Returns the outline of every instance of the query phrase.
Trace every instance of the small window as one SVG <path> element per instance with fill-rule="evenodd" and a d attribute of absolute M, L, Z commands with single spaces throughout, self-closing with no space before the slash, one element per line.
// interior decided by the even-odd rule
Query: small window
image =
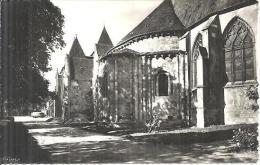
<path fill-rule="evenodd" d="M 158 81 L 158 88 L 159 96 L 168 96 L 168 76 L 165 74 L 159 74 Z"/>

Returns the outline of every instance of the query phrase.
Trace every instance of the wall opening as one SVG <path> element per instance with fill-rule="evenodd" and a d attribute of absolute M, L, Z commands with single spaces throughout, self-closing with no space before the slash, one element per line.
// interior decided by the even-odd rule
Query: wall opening
<path fill-rule="evenodd" d="M 164 73 L 160 74 L 159 73 L 158 80 L 158 95 L 161 96 L 166 96 L 170 95 L 168 93 L 168 76 Z"/>

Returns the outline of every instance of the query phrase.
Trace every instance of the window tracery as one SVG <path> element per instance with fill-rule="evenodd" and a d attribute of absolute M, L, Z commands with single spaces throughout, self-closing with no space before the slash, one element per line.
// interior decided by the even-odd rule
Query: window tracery
<path fill-rule="evenodd" d="M 254 77 L 255 72 L 254 65 L 254 37 L 251 29 L 247 23 L 241 19 L 237 17 L 230 21 L 230 22 L 224 32 L 224 43 L 225 57 L 226 69 L 226 73 L 230 82 L 253 80 L 255 76 Z"/>
<path fill-rule="evenodd" d="M 200 34 L 199 33 L 194 43 L 192 55 L 192 63 L 193 75 L 192 73 L 193 77 L 193 88 L 196 88 L 197 86 L 197 59 L 199 55 L 200 54 L 199 49 L 202 45 L 202 35 Z"/>

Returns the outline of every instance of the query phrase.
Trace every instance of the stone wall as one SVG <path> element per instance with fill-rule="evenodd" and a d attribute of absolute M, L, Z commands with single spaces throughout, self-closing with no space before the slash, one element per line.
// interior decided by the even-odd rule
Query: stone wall
<path fill-rule="evenodd" d="M 93 103 L 92 96 L 93 98 L 91 86 L 92 87 L 93 66 L 93 59 L 91 58 L 85 58 L 73 57 L 73 68 L 70 69 L 73 71 L 72 81 L 71 79 L 70 98 L 70 107 L 71 105 L 70 114 L 70 118 L 75 121 L 81 122 L 92 121 L 93 119 Z"/>
<path fill-rule="evenodd" d="M 95 107 L 98 120 L 111 120 L 114 122 L 122 122 L 126 120 L 146 123 L 151 121 L 154 117 L 163 119 L 167 119 L 170 115 L 175 119 L 184 118 L 185 113 L 184 110 L 184 99 L 187 93 L 184 92 L 184 80 L 188 76 L 183 76 L 183 74 L 187 74 L 187 58 L 186 60 L 181 55 L 172 59 L 170 58 L 151 59 L 139 56 L 139 54 L 132 54 L 127 52 L 112 56 L 99 63 L 99 68 L 98 73 L 94 87 L 96 94 L 95 98 L 96 108 Z M 158 72 L 162 71 L 166 73 L 168 77 L 168 96 L 158 96 Z M 183 69 L 186 69 L 184 73 Z"/>
<path fill-rule="evenodd" d="M 238 86 L 231 86 L 227 84 L 228 80 L 225 71 L 225 62 L 223 46 L 223 32 L 230 20 L 236 16 L 238 16 L 248 23 L 248 25 L 252 27 L 254 34 L 257 34 L 256 28 L 257 8 L 257 4 L 246 7 L 217 16 L 218 15 L 213 16 L 204 22 L 199 25 L 195 27 L 190 31 L 190 35 L 191 53 L 195 40 L 199 33 L 202 34 L 202 38 L 203 42 L 202 46 L 205 48 L 207 57 L 203 60 L 203 66 L 206 62 L 206 64 L 203 69 L 203 72 L 198 72 L 198 78 L 201 77 L 203 78 L 203 87 L 201 88 L 204 92 L 199 92 L 193 89 L 192 96 L 192 107 L 191 111 L 193 115 L 191 116 L 196 116 L 197 120 L 193 118 L 193 123 L 197 123 L 198 126 L 198 121 L 205 121 L 201 124 L 205 126 L 215 124 L 219 124 L 242 123 L 246 121 L 253 122 L 252 112 L 243 111 L 243 107 L 231 104 L 232 100 L 235 102 L 239 102 L 242 100 L 238 96 L 242 89 Z M 204 107 L 204 110 L 201 111 L 195 107 Z M 198 105 L 199 100 L 202 100 L 201 106 Z M 240 118 L 247 115 L 248 119 Z M 191 75 L 193 74 L 192 67 L 191 68 Z M 247 98 L 244 94 L 242 98 Z M 243 84 L 244 87 L 249 85 Z M 201 115 L 197 115 L 199 111 Z M 237 114 L 241 112 L 241 115 Z M 225 109 L 225 112 L 222 110 Z"/>
<path fill-rule="evenodd" d="M 70 94 L 71 110 L 70 114 L 70 118 L 75 121 L 81 122 L 92 121 L 93 119 L 93 115 L 92 110 L 93 112 L 92 95 L 91 86 L 92 86 L 91 82 L 85 81 L 72 81 L 71 85 Z"/>
<path fill-rule="evenodd" d="M 72 56 L 74 57 L 67 56 L 65 60 L 65 67 L 57 78 L 57 82 L 58 86 L 56 90 L 58 94 L 57 103 L 57 108 L 61 111 L 61 117 L 65 120 L 69 120 L 69 119 L 73 122 L 85 122 L 93 120 L 93 113 L 94 109 L 93 104 L 92 83 L 93 73 L 93 57 L 78 57 Z"/>
<path fill-rule="evenodd" d="M 249 100 L 247 96 L 246 97 L 247 86 L 239 85 L 238 86 L 234 86 L 226 87 L 225 90 L 225 104 L 226 102 L 225 111 L 225 124 L 229 124 L 246 123 L 256 123 L 258 120 L 258 111 L 256 111 L 252 110 L 251 105 L 255 103 L 254 102 L 253 100 Z"/>
<path fill-rule="evenodd" d="M 234 84 L 230 83 L 227 83 L 224 89 L 225 97 L 225 124 L 251 123 L 254 123 L 258 121 L 257 119 L 257 115 L 258 113 L 252 110 L 251 105 L 254 104 L 254 101 L 250 100 L 249 101 L 247 95 L 246 97 L 246 92 L 249 86 L 253 85 L 254 86 L 257 84 L 256 81 L 252 80 L 254 81 L 247 81 L 244 83 L 238 82 Z M 221 30 L 224 31 L 228 24 L 233 18 L 238 16 L 239 17 L 245 21 L 252 30 L 255 38 L 256 39 L 258 33 L 257 28 L 257 21 L 256 21 L 258 17 L 257 13 L 258 9 L 258 4 L 254 4 L 225 14 L 220 15 Z M 255 55 L 255 69 L 257 72 L 257 67 L 256 62 L 257 56 Z M 259 73 L 255 73 L 256 77 L 260 74 Z"/>
<path fill-rule="evenodd" d="M 126 48 L 131 49 L 138 52 L 155 52 L 159 51 L 174 50 L 178 49 L 178 37 L 174 36 L 162 36 L 158 37 L 150 38 L 142 40 L 135 42 L 126 47 Z"/>
<path fill-rule="evenodd" d="M 71 72 L 73 76 L 71 77 L 75 80 L 79 81 L 87 81 L 88 83 L 91 82 L 93 74 L 93 58 L 87 57 L 83 58 L 77 57 L 72 57 L 71 62 L 72 63 L 71 68 Z"/>

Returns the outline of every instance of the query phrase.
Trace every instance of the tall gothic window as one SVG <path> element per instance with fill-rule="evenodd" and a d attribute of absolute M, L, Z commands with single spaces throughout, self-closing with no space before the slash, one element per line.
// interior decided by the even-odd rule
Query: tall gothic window
<path fill-rule="evenodd" d="M 159 76 L 158 79 L 158 92 L 159 96 L 168 96 L 168 76 L 164 73 L 157 75 Z"/>
<path fill-rule="evenodd" d="M 254 37 L 251 29 L 247 23 L 241 19 L 237 17 L 234 17 L 227 26 L 224 32 L 225 41 L 224 43 L 225 55 L 226 71 L 229 81 L 232 82 L 240 81 L 253 80 L 254 78 Z"/>
<path fill-rule="evenodd" d="M 192 75 L 193 79 L 193 88 L 196 88 L 197 86 L 197 59 L 200 53 L 199 51 L 199 47 L 203 46 L 202 45 L 202 36 L 203 35 L 199 34 L 196 39 L 194 43 L 192 55 L 192 63 L 193 75 L 192 73 L 193 77 Z"/>

